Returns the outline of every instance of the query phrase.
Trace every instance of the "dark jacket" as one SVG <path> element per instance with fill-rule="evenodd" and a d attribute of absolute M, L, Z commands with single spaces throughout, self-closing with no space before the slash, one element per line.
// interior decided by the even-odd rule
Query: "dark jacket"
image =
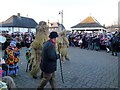
<path fill-rule="evenodd" d="M 58 60 L 56 51 L 55 46 L 49 39 L 48 41 L 44 43 L 42 53 L 42 58 L 40 66 L 42 71 L 46 73 L 54 73 L 52 72 L 56 71 L 57 67 L 57 58 Z"/>
<path fill-rule="evenodd" d="M 95 40 L 96 44 L 96 46 L 100 46 L 100 38 L 96 38 Z"/>

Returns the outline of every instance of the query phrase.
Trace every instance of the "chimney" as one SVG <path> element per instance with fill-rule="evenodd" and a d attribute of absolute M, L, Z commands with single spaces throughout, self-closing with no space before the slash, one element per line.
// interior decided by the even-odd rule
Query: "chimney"
<path fill-rule="evenodd" d="M 20 13 L 16 13 L 18 14 L 16 15 L 20 17 Z"/>

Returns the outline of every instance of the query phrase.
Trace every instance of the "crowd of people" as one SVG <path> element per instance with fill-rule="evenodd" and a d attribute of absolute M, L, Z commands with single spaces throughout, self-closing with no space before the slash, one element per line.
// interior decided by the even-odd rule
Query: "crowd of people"
<path fill-rule="evenodd" d="M 2 34 L 2 36 L 6 37 L 6 42 L 2 44 L 2 48 L 4 51 L 7 47 L 7 45 L 8 47 L 11 41 L 16 41 L 16 46 L 20 49 L 22 47 L 26 47 L 24 46 L 29 47 L 33 40 L 34 40 L 35 36 L 32 32 L 30 34 L 29 32 L 23 33 L 17 32 L 15 33 L 10 33 L 12 34 L 5 33 L 7 34 Z"/>
<path fill-rule="evenodd" d="M 108 33 L 79 33 L 78 31 L 76 32 L 73 31 L 73 32 L 67 35 L 70 45 L 71 46 L 75 47 L 79 47 L 83 49 L 98 50 L 96 51 L 105 50 L 108 52 L 112 51 L 112 56 L 113 55 L 115 54 L 113 52 L 117 52 L 120 51 L 120 32 Z M 118 55 L 115 53 L 116 57 Z"/>
<path fill-rule="evenodd" d="M 34 38 L 34 34 L 32 33 L 27 33 L 23 34 L 17 33 L 12 33 L 11 35 L 6 33 L 7 34 L 2 34 L 2 36 L 6 37 L 6 41 L 3 43 L 2 44 L 2 48 L 0 49 L 4 50 L 3 58 L 2 56 L 0 59 L 0 69 L 1 67 L 0 73 L 0 77 L 2 80 L 1 82 L 0 80 L 0 85 L 3 85 L 3 87 L 0 87 L 0 89 L 5 88 L 4 90 L 11 90 L 11 88 L 16 88 L 15 81 L 14 83 L 13 77 L 16 77 L 18 74 L 19 69 L 20 53 L 20 49 L 23 47 L 27 47 L 27 48 L 31 46 L 29 45 L 33 42 Z"/>

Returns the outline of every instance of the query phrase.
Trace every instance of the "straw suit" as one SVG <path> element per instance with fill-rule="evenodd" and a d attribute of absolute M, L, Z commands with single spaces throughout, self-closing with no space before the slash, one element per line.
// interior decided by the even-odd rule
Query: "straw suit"
<path fill-rule="evenodd" d="M 32 47 L 31 53 L 31 57 L 30 64 L 32 64 L 32 68 L 30 72 L 30 73 L 33 77 L 34 78 L 36 79 L 37 78 L 37 74 L 40 70 L 41 55 L 42 51 L 43 44 L 48 40 L 48 34 L 47 36 L 48 32 L 48 27 L 46 23 L 47 22 L 41 21 L 36 27 L 36 33 L 37 33 L 35 37 L 35 39 L 31 44 L 31 49 Z"/>
<path fill-rule="evenodd" d="M 66 32 L 64 31 L 60 33 L 60 36 L 57 40 L 58 51 L 61 55 L 61 60 L 63 61 L 66 60 L 64 59 L 69 60 L 68 54 L 68 50 L 67 50 L 69 46 L 69 42 L 66 36 Z"/>

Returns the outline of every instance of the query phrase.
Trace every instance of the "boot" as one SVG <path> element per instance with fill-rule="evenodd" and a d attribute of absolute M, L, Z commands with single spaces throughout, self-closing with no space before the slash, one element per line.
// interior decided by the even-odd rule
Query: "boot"
<path fill-rule="evenodd" d="M 113 57 L 114 55 L 114 53 L 112 52 Z"/>
<path fill-rule="evenodd" d="M 65 59 L 69 61 L 71 59 L 67 58 Z"/>
<path fill-rule="evenodd" d="M 36 79 L 38 79 L 36 78 L 38 77 L 33 75 L 33 78 Z"/>
<path fill-rule="evenodd" d="M 37 90 L 45 90 L 43 88 L 37 87 Z"/>

